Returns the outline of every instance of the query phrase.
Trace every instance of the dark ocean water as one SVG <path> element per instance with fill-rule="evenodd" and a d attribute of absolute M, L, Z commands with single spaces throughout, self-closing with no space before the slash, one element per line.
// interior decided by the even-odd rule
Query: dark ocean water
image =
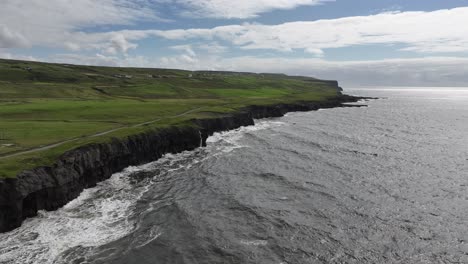
<path fill-rule="evenodd" d="M 21 228 L 6 234 L 0 234 L 0 263 L 120 263 L 124 264 L 169 263 L 450 263 L 468 263 L 468 89 L 457 88 L 393 89 L 348 89 L 349 94 L 384 97 L 388 99 L 368 102 L 369 108 L 342 108 L 289 114 L 285 117 L 258 121 L 256 126 L 211 136 L 207 147 L 191 152 L 167 156 L 156 162 L 138 167 L 132 167 L 91 189 L 87 190 L 76 200 L 56 212 L 41 212 L 39 217 L 27 220 Z"/>

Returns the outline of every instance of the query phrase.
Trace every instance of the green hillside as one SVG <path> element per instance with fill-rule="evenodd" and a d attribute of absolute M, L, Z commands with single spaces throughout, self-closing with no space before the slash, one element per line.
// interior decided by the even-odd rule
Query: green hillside
<path fill-rule="evenodd" d="M 339 90 L 334 83 L 306 77 L 294 77 L 277 74 L 263 74 L 201 71 L 197 72 L 165 69 L 124 68 L 98 67 L 5 60 L 0 60 L 0 177 L 13 177 L 21 170 L 37 166 L 50 164 L 63 152 L 86 144 L 105 141 L 113 137 L 123 137 L 150 129 L 156 129 L 168 126 L 178 126 L 191 125 L 188 120 L 195 118 L 221 115 L 252 104 L 273 104 L 281 102 L 308 101 L 321 101 L 339 94 Z"/>

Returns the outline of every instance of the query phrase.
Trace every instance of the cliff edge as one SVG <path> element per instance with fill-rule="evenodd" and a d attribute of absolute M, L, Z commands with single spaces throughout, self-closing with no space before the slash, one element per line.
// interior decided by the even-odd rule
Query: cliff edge
<path fill-rule="evenodd" d="M 114 139 L 108 143 L 92 144 L 69 151 L 60 156 L 53 166 L 40 167 L 22 172 L 13 179 L 0 179 L 0 232 L 6 232 L 19 227 L 24 219 L 36 216 L 39 210 L 56 210 L 79 196 L 84 189 L 96 186 L 97 183 L 107 179 L 113 174 L 122 170 L 129 166 L 139 165 L 157 160 L 167 153 L 177 153 L 188 150 L 194 150 L 202 145 L 206 145 L 206 140 L 212 133 L 235 129 L 244 126 L 254 125 L 254 119 L 283 116 L 286 112 L 316 110 L 322 108 L 342 107 L 345 102 L 355 102 L 363 98 L 341 95 L 323 102 L 301 102 L 290 104 L 281 104 L 266 106 L 254 105 L 246 107 L 238 112 L 220 117 L 192 120 L 194 126 L 184 127 L 173 127 L 161 130 L 149 131 L 122 139 Z"/>

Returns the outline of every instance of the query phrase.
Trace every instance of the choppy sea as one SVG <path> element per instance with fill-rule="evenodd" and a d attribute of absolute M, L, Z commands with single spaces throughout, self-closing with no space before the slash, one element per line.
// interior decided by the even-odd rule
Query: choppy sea
<path fill-rule="evenodd" d="M 366 102 L 367 108 L 339 108 L 307 112 L 290 113 L 281 118 L 257 120 L 257 125 L 217 134 L 209 138 L 207 147 L 175 155 L 167 155 L 158 161 L 138 167 L 131 167 L 93 188 L 84 191 L 78 198 L 56 212 L 40 212 L 39 216 L 26 220 L 21 228 L 0 235 L 0 263 L 29 264 L 119 263 L 123 264 L 190 263 L 468 263 L 468 88 L 401 88 L 357 88 L 344 90 L 349 94 L 385 98 Z"/>

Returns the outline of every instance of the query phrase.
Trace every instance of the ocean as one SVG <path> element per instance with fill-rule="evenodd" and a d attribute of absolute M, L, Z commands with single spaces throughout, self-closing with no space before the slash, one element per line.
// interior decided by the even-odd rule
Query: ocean
<path fill-rule="evenodd" d="M 40 264 L 111 263 L 126 264 L 187 263 L 468 263 L 468 88 L 435 88 L 385 87 L 345 89 L 345 93 L 383 98 L 366 102 L 368 107 L 338 108 L 307 112 L 290 113 L 280 118 L 257 120 L 256 125 L 214 135 L 208 139 L 207 147 L 174 155 L 170 154 L 153 163 L 129 168 L 94 188 L 86 190 L 79 197 L 58 211 L 40 212 L 39 216 L 25 221 L 20 229 L 0 235 L 0 263 Z"/>

